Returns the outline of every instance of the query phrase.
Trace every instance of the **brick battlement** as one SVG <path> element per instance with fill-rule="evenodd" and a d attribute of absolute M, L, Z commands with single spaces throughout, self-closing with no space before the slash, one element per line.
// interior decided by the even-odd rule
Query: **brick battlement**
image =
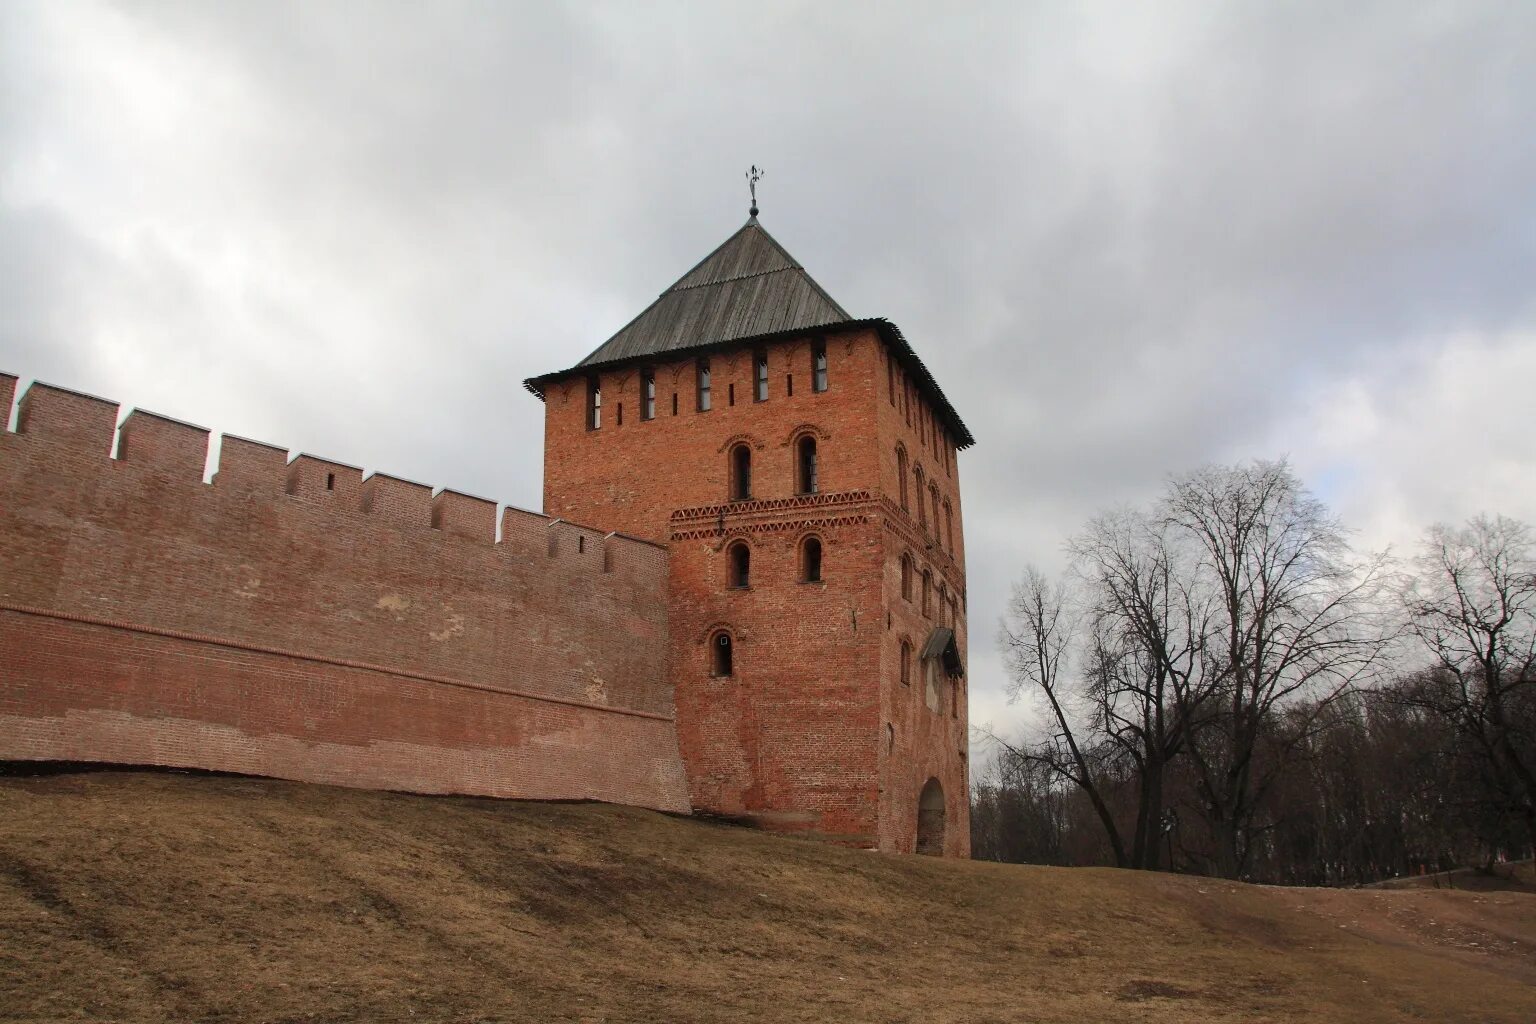
<path fill-rule="evenodd" d="M 0 624 L 0 758 L 93 760 L 190 766 L 382 788 L 545 798 L 587 798 L 687 810 L 667 670 L 667 554 L 658 545 L 488 501 L 329 460 L 230 435 L 222 437 L 216 473 L 205 483 L 210 430 L 136 408 L 118 425 L 117 403 L 38 382 L 19 399 L 16 432 L 5 431 L 17 378 L 0 377 Z"/>
<path fill-rule="evenodd" d="M 430 529 L 487 545 L 506 544 L 529 551 L 537 548 L 552 556 L 600 553 L 602 558 L 581 557 L 571 563 L 590 572 L 610 572 L 617 566 L 640 564 L 656 556 L 631 550 L 634 545 L 660 552 L 665 549 L 653 542 L 505 506 L 498 522 L 496 501 L 446 488 L 434 492 L 430 486 L 377 471 L 365 477 L 363 468 L 301 452 L 290 458 L 286 448 L 226 433 L 221 440 L 219 464 L 210 485 L 222 490 L 287 495 L 315 503 L 341 516 L 376 517 L 399 529 Z M 110 400 L 37 381 L 21 396 L 16 433 L 64 466 L 85 470 L 94 460 L 189 483 L 203 481 L 212 433 L 209 429 L 135 407 L 118 427 L 119 404 Z M 8 422 L 18 377 L 0 373 L 0 434 Z"/>

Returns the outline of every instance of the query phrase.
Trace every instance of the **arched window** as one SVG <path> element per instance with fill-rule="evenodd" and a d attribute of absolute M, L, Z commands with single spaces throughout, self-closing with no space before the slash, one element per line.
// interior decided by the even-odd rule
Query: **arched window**
<path fill-rule="evenodd" d="M 797 443 L 798 479 L 799 493 L 806 494 L 818 493 L 819 481 L 817 444 L 815 437 L 808 434 L 801 437 Z"/>
<path fill-rule="evenodd" d="M 729 571 L 729 586 L 740 589 L 747 588 L 750 584 L 750 549 L 745 542 L 737 541 L 727 548 Z"/>
<path fill-rule="evenodd" d="M 733 640 L 728 632 L 721 630 L 712 636 L 709 644 L 711 652 L 711 672 L 714 677 L 728 677 L 733 675 Z"/>
<path fill-rule="evenodd" d="M 751 499 L 751 448 L 747 443 L 741 443 L 732 448 L 730 454 L 730 494 L 731 500 L 741 501 Z"/>
<path fill-rule="evenodd" d="M 899 665 L 900 681 L 903 685 L 910 685 L 911 678 L 912 644 L 906 640 L 902 640 L 900 646 L 900 661 Z"/>
<path fill-rule="evenodd" d="M 822 544 L 819 538 L 812 535 L 802 540 L 800 562 L 802 582 L 822 582 Z"/>
<path fill-rule="evenodd" d="M 921 597 L 921 614 L 927 618 L 931 613 L 932 575 L 930 570 L 925 569 L 922 574 Z"/>
<path fill-rule="evenodd" d="M 812 354 L 812 383 L 814 392 L 825 392 L 828 388 L 828 368 L 825 342 L 818 342 L 813 345 Z"/>
<path fill-rule="evenodd" d="M 919 525 L 925 533 L 927 528 L 925 493 L 925 474 L 919 465 L 914 471 L 916 490 L 916 501 Z"/>
<path fill-rule="evenodd" d="M 954 553 L 953 532 L 953 512 L 951 504 L 946 500 L 944 503 L 944 513 L 945 533 L 947 544 L 947 549 L 951 555 Z"/>
<path fill-rule="evenodd" d="M 904 446 L 898 445 L 896 450 L 899 486 L 899 493 L 901 506 L 904 511 L 910 511 L 908 480 L 908 458 Z"/>
<path fill-rule="evenodd" d="M 902 596 L 906 601 L 911 601 L 913 597 L 913 563 L 910 556 L 903 554 L 901 561 L 901 590 Z"/>
<path fill-rule="evenodd" d="M 932 509 L 932 522 L 936 541 L 941 540 L 939 536 L 939 532 L 941 520 L 941 501 L 938 489 L 935 485 L 930 485 L 930 494 Z"/>

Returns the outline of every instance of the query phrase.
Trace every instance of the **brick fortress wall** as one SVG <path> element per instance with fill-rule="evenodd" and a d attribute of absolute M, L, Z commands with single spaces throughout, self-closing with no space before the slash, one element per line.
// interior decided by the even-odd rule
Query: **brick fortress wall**
<path fill-rule="evenodd" d="M 0 420 L 0 758 L 152 764 L 222 770 L 360 787 L 544 799 L 587 798 L 680 811 L 688 809 L 667 665 L 667 553 L 655 545 L 508 508 L 497 527 L 495 503 L 330 462 L 225 435 L 213 483 L 203 483 L 209 432 L 138 410 L 118 428 L 116 404 L 37 383 L 21 400 L 15 434 Z M 17 380 L 0 374 L 0 409 L 10 414 Z"/>

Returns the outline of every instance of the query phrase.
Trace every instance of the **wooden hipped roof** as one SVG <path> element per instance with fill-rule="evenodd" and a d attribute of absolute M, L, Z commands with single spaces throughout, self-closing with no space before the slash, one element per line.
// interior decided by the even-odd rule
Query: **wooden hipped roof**
<path fill-rule="evenodd" d="M 857 320 L 851 317 L 753 217 L 614 335 L 570 369 L 527 379 L 524 387 L 542 399 L 546 383 L 571 375 L 641 363 L 660 358 L 814 333 L 827 333 L 855 327 L 874 327 L 930 401 L 951 432 L 958 448 L 968 448 L 975 440 L 895 325 L 883 319 Z"/>

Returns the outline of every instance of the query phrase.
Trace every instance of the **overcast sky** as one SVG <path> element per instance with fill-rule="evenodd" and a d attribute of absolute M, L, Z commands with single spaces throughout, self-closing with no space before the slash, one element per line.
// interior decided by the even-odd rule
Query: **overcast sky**
<path fill-rule="evenodd" d="M 960 461 L 969 570 L 973 721 L 1017 729 L 991 639 L 1011 582 L 1028 562 L 1058 569 L 1063 540 L 1097 509 L 1155 495 L 1167 474 L 1209 462 L 1285 455 L 1369 546 L 1410 547 L 1425 525 L 1488 510 L 1536 520 L 1536 3 L 1187 4 L 475 3 L 106 3 L 0 0 L 0 370 L 73 387 L 226 431 L 535 509 L 540 507 L 542 408 L 518 382 L 578 361 L 746 219 L 746 166 L 763 164 L 762 221 L 850 313 L 898 322 L 979 439 Z"/>

